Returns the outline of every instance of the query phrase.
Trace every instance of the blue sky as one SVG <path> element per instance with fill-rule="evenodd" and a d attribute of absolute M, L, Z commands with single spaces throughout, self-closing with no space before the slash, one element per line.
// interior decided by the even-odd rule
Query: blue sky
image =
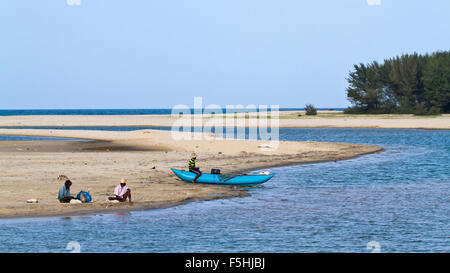
<path fill-rule="evenodd" d="M 80 0 L 80 5 L 69 5 L 70 0 L 0 0 L 0 109 L 79 108 L 169 108 L 177 104 L 193 105 L 193 96 L 202 96 L 204 104 L 217 104 L 223 106 L 230 104 L 277 104 L 283 107 L 302 107 L 308 102 L 320 107 L 345 107 L 349 105 L 346 96 L 346 77 L 353 64 L 383 59 L 404 53 L 423 53 L 450 49 L 450 0 L 381 0 L 381 5 L 369 5 L 367 0 L 163 0 Z M 380 0 L 369 0 L 374 3 Z"/>

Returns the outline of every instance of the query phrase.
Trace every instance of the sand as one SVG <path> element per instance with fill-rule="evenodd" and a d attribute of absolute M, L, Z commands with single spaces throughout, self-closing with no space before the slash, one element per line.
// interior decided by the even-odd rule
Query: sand
<path fill-rule="evenodd" d="M 1 175 L 0 190 L 0 218 L 71 215 L 109 213 L 124 210 L 136 210 L 168 207 L 195 200 L 207 200 L 223 198 L 247 196 L 248 192 L 244 188 L 237 187 L 186 183 L 178 179 L 171 173 L 170 168 L 186 169 L 192 151 L 196 151 L 198 155 L 197 163 L 205 172 L 213 168 L 220 168 L 223 173 L 233 173 L 276 166 L 335 160 L 342 160 L 380 151 L 379 146 L 336 143 L 300 142 L 283 141 L 279 143 L 276 149 L 268 149 L 272 143 L 247 140 L 187 140 L 175 141 L 169 131 L 147 130 L 122 132 L 62 130 L 0 129 L 1 135 L 15 135 L 48 136 L 89 139 L 93 141 L 0 141 L 0 171 Z M 87 204 L 61 204 L 56 200 L 57 192 L 64 182 L 57 179 L 59 175 L 67 175 L 72 181 L 71 194 L 90 189 L 94 202 Z M 106 201 L 122 177 L 129 179 L 128 185 L 132 191 L 133 203 L 110 203 Z M 26 203 L 27 199 L 37 198 L 40 203 Z"/>
<path fill-rule="evenodd" d="M 326 127 L 335 128 L 391 128 L 414 129 L 450 129 L 450 114 L 429 117 L 425 117 L 411 115 L 345 115 L 338 111 L 319 111 L 319 116 L 305 116 L 305 113 L 301 111 L 279 111 L 280 118 L 277 123 L 280 128 L 322 128 Z M 69 115 L 53 116 L 0 116 L 0 127 L 27 126 L 166 126 L 170 127 L 179 119 L 173 118 L 169 115 L 96 115 L 73 116 Z M 250 127 L 255 124 L 259 121 L 251 116 L 243 114 L 238 114 L 234 125 L 237 127 Z M 207 124 L 211 120 L 206 115 L 203 120 L 203 125 Z"/>

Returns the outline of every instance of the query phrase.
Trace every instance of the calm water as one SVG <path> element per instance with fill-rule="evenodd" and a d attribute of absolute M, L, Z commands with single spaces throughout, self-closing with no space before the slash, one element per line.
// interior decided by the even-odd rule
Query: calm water
<path fill-rule="evenodd" d="M 377 144 L 386 148 L 384 152 L 365 156 L 350 160 L 269 169 L 278 175 L 262 186 L 248 189 L 251 193 L 249 197 L 191 203 L 167 209 L 82 217 L 0 220 L 1 252 L 67 252 L 66 247 L 69 242 L 78 241 L 82 252 L 306 252 L 368 252 L 367 243 L 371 241 L 379 242 L 382 252 L 450 252 L 449 216 L 450 212 L 450 163 L 450 131 L 371 129 L 280 129 L 280 137 L 284 140 L 310 140 Z"/>

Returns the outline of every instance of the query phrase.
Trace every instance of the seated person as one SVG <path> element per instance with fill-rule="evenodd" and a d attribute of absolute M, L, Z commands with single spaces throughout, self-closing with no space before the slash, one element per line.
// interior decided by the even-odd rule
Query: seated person
<path fill-rule="evenodd" d="M 64 185 L 59 189 L 58 196 L 58 200 L 62 203 L 69 203 L 74 197 L 70 195 L 70 188 L 72 184 L 73 183 L 69 180 L 66 180 Z"/>
<path fill-rule="evenodd" d="M 132 202 L 131 199 L 131 191 L 126 185 L 126 179 L 122 178 L 120 184 L 117 186 L 116 187 L 114 191 L 114 195 L 109 197 L 108 199 L 111 200 L 117 200 L 121 202 L 123 202 L 127 200 L 128 199 L 130 203 Z"/>
<path fill-rule="evenodd" d="M 202 174 L 199 168 L 197 167 L 196 166 L 196 153 L 192 153 L 191 159 L 190 160 L 188 164 L 189 170 L 189 172 L 192 172 L 196 174 L 196 176 L 192 181 L 194 184 L 196 181 L 201 175 Z"/>

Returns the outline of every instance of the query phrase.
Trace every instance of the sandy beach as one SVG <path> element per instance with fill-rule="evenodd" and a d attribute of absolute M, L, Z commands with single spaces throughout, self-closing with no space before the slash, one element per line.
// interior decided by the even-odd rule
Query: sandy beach
<path fill-rule="evenodd" d="M 0 129 L 0 134 L 7 135 L 50 136 L 89 139 L 93 141 L 0 141 L 0 169 L 2 176 L 0 187 L 1 198 L 0 205 L 0 218 L 67 215 L 106 213 L 122 210 L 136 210 L 167 207 L 190 201 L 245 196 L 249 194 L 241 188 L 212 185 L 195 185 L 181 181 L 171 173 L 170 168 L 185 169 L 192 150 L 198 153 L 198 164 L 205 172 L 213 168 L 219 168 L 225 173 L 234 173 L 254 169 L 285 165 L 337 160 L 342 160 L 380 151 L 378 146 L 352 144 L 280 141 L 277 149 L 266 149 L 266 142 L 251 140 L 173 140 L 169 131 L 145 130 L 125 132 L 70 130 Z M 70 193 L 74 194 L 81 190 L 90 190 L 94 202 L 80 205 L 60 204 L 56 198 L 58 190 L 63 183 L 56 178 L 62 174 L 68 176 L 73 183 Z M 123 203 L 108 203 L 106 200 L 122 177 L 128 178 L 128 186 L 132 189 L 133 204 Z M 36 204 L 29 204 L 25 201 L 36 197 L 40 202 Z"/>
<path fill-rule="evenodd" d="M 388 128 L 411 129 L 450 129 L 450 115 L 446 114 L 435 116 L 416 116 L 408 114 L 363 115 L 350 115 L 344 114 L 340 111 L 319 111 L 317 116 L 306 116 L 304 111 L 279 111 L 279 117 L 276 121 L 279 128 Z M 81 116 L 63 115 L 31 116 L 0 116 L 0 127 L 37 126 L 144 126 L 155 127 L 159 126 L 170 127 L 180 118 L 175 118 L 168 115 L 85 115 Z M 235 115 L 226 115 L 235 127 L 252 127 L 258 124 L 258 119 L 251 114 L 240 113 Z M 200 124 L 204 126 L 212 123 L 212 116 L 204 116 L 203 120 Z M 220 117 L 224 115 L 216 115 L 213 117 Z M 193 117 L 190 122 L 194 124 Z M 224 126 L 227 121 L 224 119 Z"/>

